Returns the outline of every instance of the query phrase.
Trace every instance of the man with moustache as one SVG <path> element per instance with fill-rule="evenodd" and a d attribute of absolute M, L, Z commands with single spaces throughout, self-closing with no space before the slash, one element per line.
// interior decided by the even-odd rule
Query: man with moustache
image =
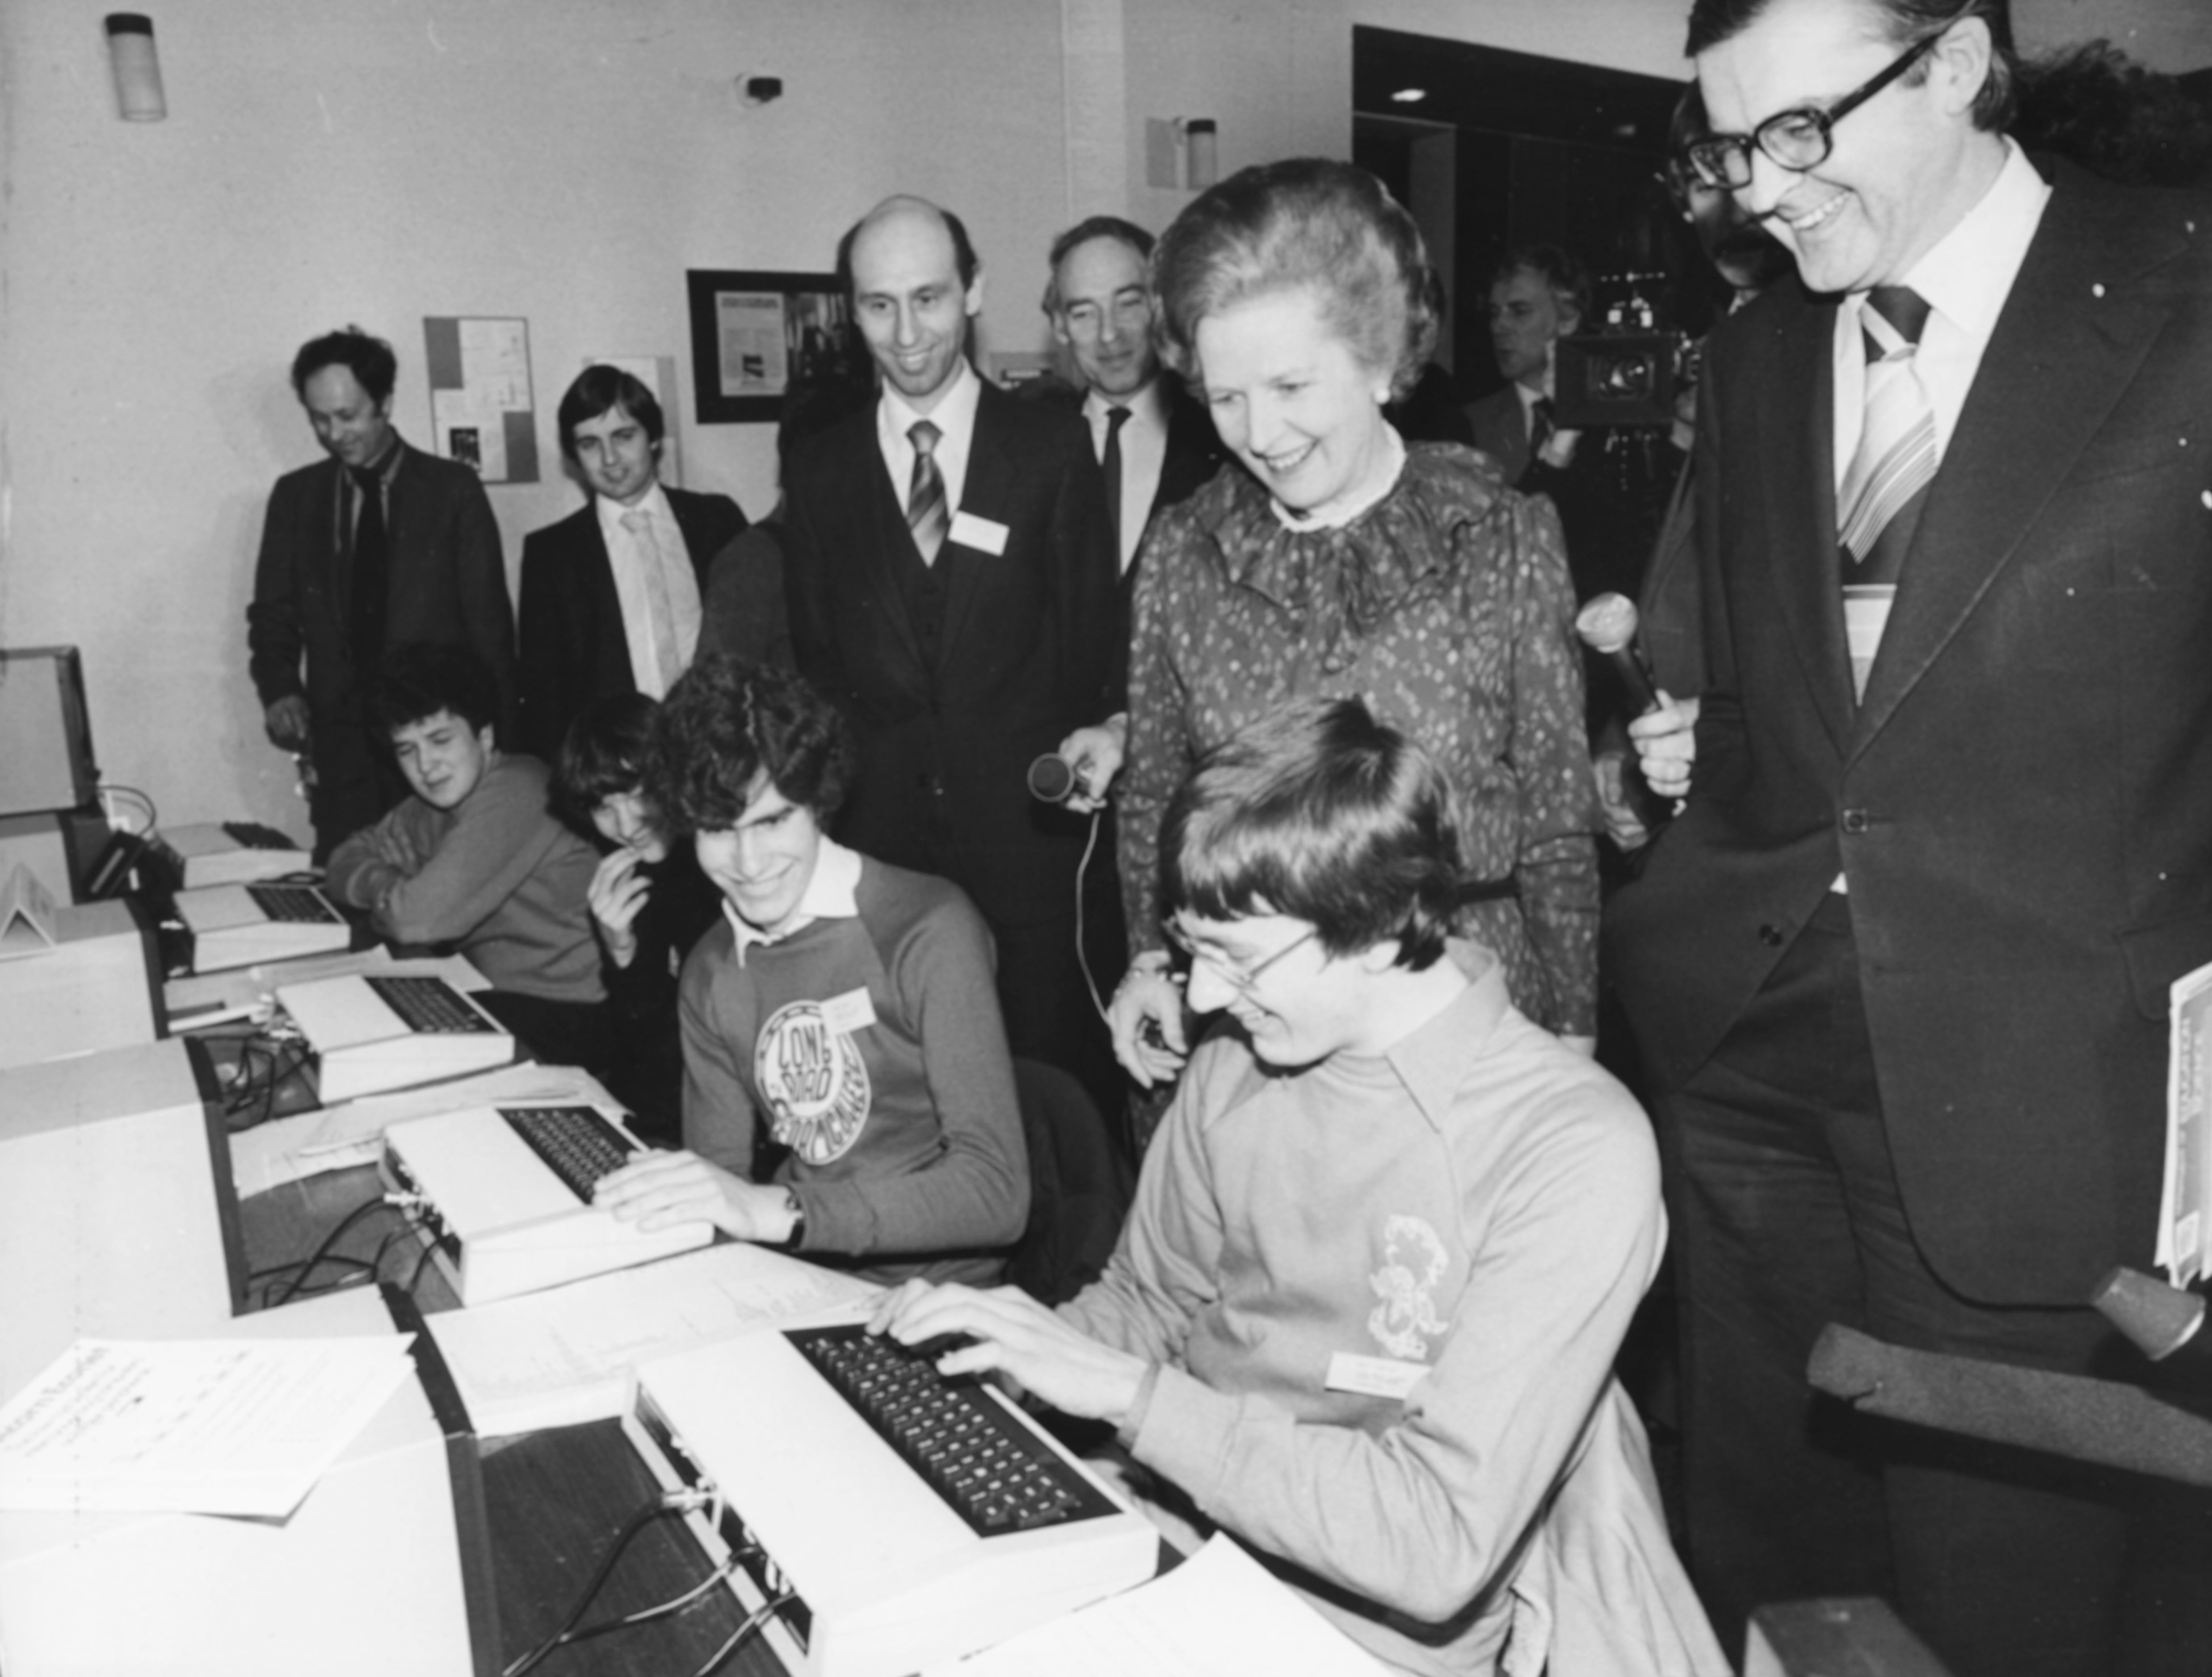
<path fill-rule="evenodd" d="M 1693 730 L 1673 703 L 1634 724 L 1648 780 L 1688 803 L 1613 908 L 1607 947 L 1645 1054 L 1673 1164 L 1685 1317 L 1686 1498 L 1692 1565 L 1725 1632 L 1762 1600 L 1883 1592 L 1959 1675 L 2154 1671 L 2187 1648 L 2161 1619 L 2192 1589 L 2118 1607 L 2146 1543 L 2136 1487 L 2022 1455 L 1863 1428 L 1808 1399 L 1806 1353 L 1830 1320 L 1913 1347 L 2076 1374 L 2141 1367 L 2086 1303 L 2115 1262 L 2148 1266 L 2160 1211 L 2169 983 L 2212 953 L 2212 460 L 2203 416 L 2212 379 L 2212 203 L 2039 172 L 2004 136 L 2013 65 L 2003 0 L 1697 0 L 1688 41 L 1712 130 L 1688 156 L 1793 251 L 1799 271 L 1713 335 L 1699 400 L 1697 529 L 1708 676 Z"/>
<path fill-rule="evenodd" d="M 858 756 L 840 840 L 892 865 L 950 878 L 975 901 L 996 941 L 998 988 L 1012 1052 L 1070 1070 L 1103 1100 L 1119 1088 L 1110 1050 L 1076 957 L 1076 880 L 1085 824 L 1029 795 L 1028 766 L 1087 725 L 1104 732 L 1123 630 L 1102 478 L 1083 424 L 1073 416 L 1018 400 L 979 379 L 965 355 L 968 323 L 982 307 L 983 270 L 959 218 L 918 198 L 895 197 L 875 207 L 841 241 L 837 266 L 882 383 L 878 401 L 813 440 L 792 462 L 786 484 L 787 593 L 798 668 L 850 721 Z"/>
<path fill-rule="evenodd" d="M 303 344 L 291 366 L 292 386 L 329 460 L 281 477 L 270 495 L 247 617 L 249 664 L 270 743 L 304 759 L 318 859 L 398 803 L 409 790 L 367 712 L 366 690 L 388 647 L 409 641 L 458 645 L 475 653 L 497 680 L 503 712 L 513 703 L 514 623 L 497 527 L 482 484 L 472 470 L 408 447 L 390 422 L 397 362 L 390 343 L 349 326 Z"/>

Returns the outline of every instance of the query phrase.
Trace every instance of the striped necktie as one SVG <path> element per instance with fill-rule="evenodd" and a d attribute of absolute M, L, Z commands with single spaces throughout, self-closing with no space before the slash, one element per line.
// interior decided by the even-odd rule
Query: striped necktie
<path fill-rule="evenodd" d="M 908 524 L 925 565 L 933 565 L 950 527 L 945 487 L 933 453 L 942 432 L 927 419 L 915 422 L 908 433 L 916 452 L 906 510 Z"/>
<path fill-rule="evenodd" d="M 1938 464 L 1934 412 L 1916 364 L 1917 349 L 1930 307 L 1907 287 L 1877 287 L 1869 294 L 1862 316 L 1867 355 L 1864 428 L 1838 495 L 1846 627 L 1856 692 L 1861 698 L 1893 605 L 1901 562 Z"/>

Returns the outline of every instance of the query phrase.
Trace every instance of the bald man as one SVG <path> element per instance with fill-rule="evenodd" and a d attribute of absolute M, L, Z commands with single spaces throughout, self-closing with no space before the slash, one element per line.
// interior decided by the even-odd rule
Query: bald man
<path fill-rule="evenodd" d="M 1076 959 L 1076 877 L 1088 823 L 1030 797 L 1025 779 L 1031 761 L 1118 709 L 1113 687 L 1124 629 L 1116 601 L 1117 566 L 1100 471 L 1083 422 L 1074 415 L 1016 400 L 979 378 L 967 359 L 967 326 L 982 305 L 983 271 L 959 218 L 920 199 L 895 197 L 873 209 L 841 241 L 837 267 L 881 380 L 878 402 L 814 440 L 787 471 L 787 583 L 799 669 L 848 716 L 858 745 L 856 779 L 840 817 L 839 841 L 885 861 L 953 879 L 981 909 L 997 944 L 999 991 L 1012 1052 L 1071 1070 L 1103 1101 L 1118 1099 L 1118 1072 Z"/>

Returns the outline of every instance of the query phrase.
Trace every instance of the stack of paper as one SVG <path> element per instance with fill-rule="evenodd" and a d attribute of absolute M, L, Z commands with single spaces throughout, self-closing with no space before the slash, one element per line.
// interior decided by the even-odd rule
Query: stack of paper
<path fill-rule="evenodd" d="M 82 1340 L 0 1410 L 0 1509 L 195 1513 L 281 1517 L 289 1514 L 413 1371 L 409 1335 L 289 1341 L 256 1340 L 154 1341 Z"/>
<path fill-rule="evenodd" d="M 632 1407 L 636 1364 L 768 1326 L 862 1319 L 881 1290 L 866 1282 L 748 1243 L 714 1246 L 533 1294 L 429 1318 L 430 1328 L 480 1436 L 490 1437 L 621 1416 Z"/>

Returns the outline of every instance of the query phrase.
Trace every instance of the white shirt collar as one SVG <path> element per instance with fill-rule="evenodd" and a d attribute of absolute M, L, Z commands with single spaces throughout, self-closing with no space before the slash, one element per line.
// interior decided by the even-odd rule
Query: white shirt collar
<path fill-rule="evenodd" d="M 817 919 L 854 919 L 858 914 L 856 891 L 861 872 L 861 856 L 824 835 L 821 840 L 813 870 L 799 901 L 797 914 L 789 926 L 776 933 L 765 933 L 744 920 L 726 897 L 722 910 L 733 932 L 738 965 L 743 966 L 749 949 L 781 943 Z"/>
<path fill-rule="evenodd" d="M 1109 410 L 1118 405 L 1130 410 L 1132 423 L 1147 423 L 1164 431 L 1167 420 L 1166 405 L 1163 386 L 1164 373 L 1156 372 L 1153 377 L 1138 391 L 1125 398 L 1109 398 L 1092 387 L 1087 392 L 1082 410 L 1095 435 L 1103 434 Z"/>
<path fill-rule="evenodd" d="M 981 394 L 981 380 L 963 355 L 945 393 L 927 414 L 919 411 L 889 381 L 883 383 L 879 409 L 879 428 L 907 441 L 912 426 L 926 418 L 938 428 L 942 440 L 938 447 L 941 452 L 945 441 L 957 441 L 963 452 L 973 430 Z"/>
<path fill-rule="evenodd" d="M 1982 198 L 1907 272 L 1902 283 L 1918 294 L 1936 311 L 1980 343 L 1990 338 L 2039 225 L 2051 191 L 2016 143 L 2006 137 L 2004 163 Z M 1864 294 L 1855 294 L 1863 307 Z"/>
<path fill-rule="evenodd" d="M 630 512 L 644 512 L 657 527 L 673 524 L 673 513 L 663 488 L 656 479 L 634 505 L 628 506 L 603 495 L 594 495 L 593 501 L 603 530 L 611 532 L 615 528 L 627 529 L 621 520 Z"/>

